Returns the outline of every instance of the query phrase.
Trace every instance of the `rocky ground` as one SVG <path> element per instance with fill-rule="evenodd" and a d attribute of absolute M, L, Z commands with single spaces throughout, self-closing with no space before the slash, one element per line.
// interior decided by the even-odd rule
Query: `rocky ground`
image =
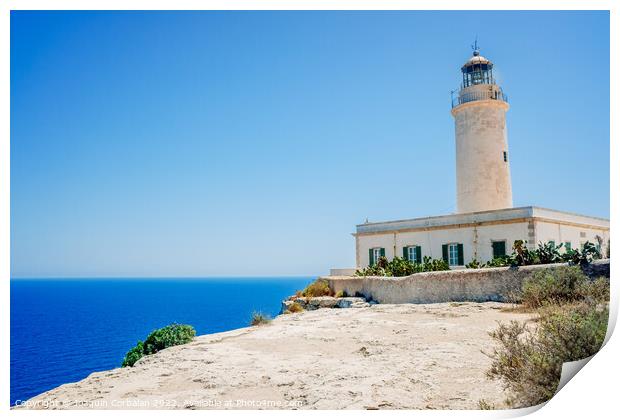
<path fill-rule="evenodd" d="M 387 305 L 342 309 L 323 309 L 279 316 L 269 324 L 199 337 L 189 344 L 170 348 L 142 359 L 132 368 L 121 368 L 92 374 L 82 381 L 64 385 L 29 400 L 27 408 L 175 408 L 198 409 L 204 408 L 391 409 L 477 409 L 479 399 L 501 408 L 505 396 L 500 383 L 484 377 L 491 360 L 481 351 L 489 351 L 494 344 L 487 333 L 497 326 L 497 321 L 528 320 L 533 315 L 506 310 L 512 305 L 495 303 L 443 303 L 418 305 L 409 304 Z"/>

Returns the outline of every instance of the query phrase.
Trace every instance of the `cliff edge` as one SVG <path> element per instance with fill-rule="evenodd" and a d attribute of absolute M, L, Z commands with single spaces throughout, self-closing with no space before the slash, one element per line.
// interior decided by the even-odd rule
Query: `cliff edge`
<path fill-rule="evenodd" d="M 96 408 L 100 409 L 163 408 L 208 409 L 244 408 L 289 409 L 477 409 L 480 399 L 502 408 L 505 396 L 500 383 L 486 378 L 485 373 L 492 361 L 481 351 L 489 351 L 493 343 L 488 333 L 497 327 L 497 321 L 526 321 L 534 315 L 504 310 L 512 305 L 492 302 L 481 303 L 397 304 L 345 309 L 323 309 L 279 316 L 269 324 L 197 337 L 189 344 L 172 347 L 142 359 L 133 367 L 93 373 L 83 380 L 58 387 L 33 398 L 17 409 L 55 409 Z"/>

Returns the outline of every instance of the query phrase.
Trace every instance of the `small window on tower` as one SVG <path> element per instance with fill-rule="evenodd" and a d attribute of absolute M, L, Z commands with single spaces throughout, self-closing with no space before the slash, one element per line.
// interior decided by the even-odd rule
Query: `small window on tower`
<path fill-rule="evenodd" d="M 503 158 L 504 162 L 508 162 L 508 158 L 507 153 L 505 150 L 503 153 Z"/>

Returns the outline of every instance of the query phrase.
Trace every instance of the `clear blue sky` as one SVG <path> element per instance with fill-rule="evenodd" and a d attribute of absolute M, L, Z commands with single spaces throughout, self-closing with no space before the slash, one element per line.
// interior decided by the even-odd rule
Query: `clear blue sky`
<path fill-rule="evenodd" d="M 455 211 L 454 127 L 450 111 L 450 91 L 460 84 L 460 66 L 471 54 L 470 46 L 477 34 L 482 54 L 495 62 L 496 75 L 510 99 L 508 131 L 515 206 L 536 205 L 609 218 L 609 13 L 603 12 L 12 12 L 11 20 L 11 276 L 140 276 L 311 275 L 325 273 L 329 268 L 354 266 L 354 239 L 350 234 L 357 223 L 443 214 Z"/>

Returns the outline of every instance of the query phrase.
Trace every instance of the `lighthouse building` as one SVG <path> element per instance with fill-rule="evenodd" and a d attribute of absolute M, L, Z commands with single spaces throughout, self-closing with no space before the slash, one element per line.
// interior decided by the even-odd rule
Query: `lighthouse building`
<path fill-rule="evenodd" d="M 397 256 L 416 261 L 422 261 L 423 257 L 442 258 L 453 267 L 463 266 L 474 259 L 483 262 L 511 253 L 514 240 L 526 240 L 528 247 L 533 248 L 540 242 L 552 241 L 566 248 L 576 248 L 588 241 L 599 245 L 605 255 L 609 237 L 609 220 L 532 206 L 513 208 L 506 116 L 509 109 L 508 98 L 493 77 L 493 62 L 480 55 L 477 48 L 461 68 L 462 82 L 458 95 L 453 96 L 451 113 L 455 122 L 456 168 L 456 214 L 381 222 L 369 222 L 358 225 L 354 234 L 356 246 L 356 268 L 372 265 L 382 256 L 392 259 Z M 351 269 L 335 270 L 331 274 L 351 274 Z"/>

